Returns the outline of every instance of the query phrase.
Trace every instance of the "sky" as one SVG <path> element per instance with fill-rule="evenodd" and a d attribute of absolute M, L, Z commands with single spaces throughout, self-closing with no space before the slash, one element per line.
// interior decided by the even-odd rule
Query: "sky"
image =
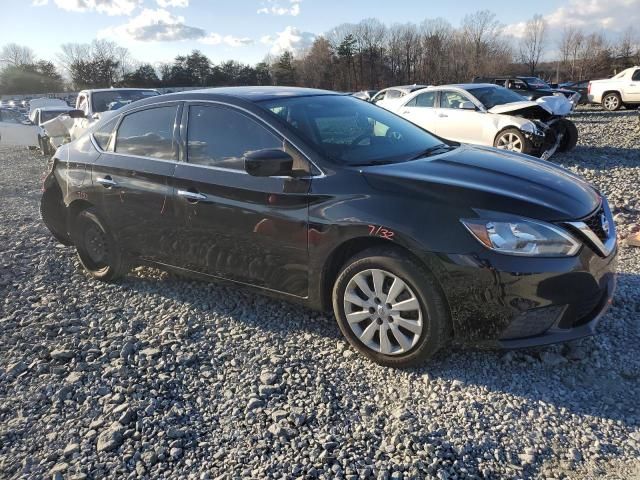
<path fill-rule="evenodd" d="M 62 43 L 88 43 L 97 38 L 112 40 L 128 48 L 137 60 L 153 63 L 170 61 L 177 55 L 199 49 L 216 62 L 231 59 L 253 64 L 260 61 L 269 53 L 276 55 L 287 49 L 299 51 L 310 45 L 315 37 L 342 23 L 356 23 L 365 18 L 374 17 L 389 25 L 396 23 L 419 22 L 427 18 L 443 17 L 456 27 L 465 15 L 481 9 L 493 11 L 508 33 L 517 36 L 521 34 L 525 21 L 538 13 L 548 21 L 551 45 L 565 26 L 574 25 L 588 31 L 603 32 L 613 39 L 632 24 L 640 36 L 640 0 L 483 0 L 432 1 L 426 0 L 399 0 L 374 2 L 370 0 L 0 0 L 0 46 L 12 42 L 31 47 L 39 58 L 54 61 Z"/>

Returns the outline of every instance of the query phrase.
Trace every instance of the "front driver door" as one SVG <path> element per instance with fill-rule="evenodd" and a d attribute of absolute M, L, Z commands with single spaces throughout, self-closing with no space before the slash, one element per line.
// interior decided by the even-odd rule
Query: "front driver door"
<path fill-rule="evenodd" d="M 308 296 L 308 251 L 307 247 L 309 171 L 308 163 L 276 132 L 250 114 L 230 106 L 194 103 L 185 108 L 182 124 L 183 130 L 182 137 L 187 146 L 185 162 L 178 163 L 173 179 L 178 217 L 183 221 L 181 240 L 184 267 L 197 272 L 270 289 L 301 297 Z M 302 173 L 299 177 L 254 177 L 245 173 L 243 156 L 248 152 L 261 149 L 286 149 L 294 158 L 294 168 Z"/>
<path fill-rule="evenodd" d="M 421 127 L 435 134 L 438 120 L 437 113 L 435 107 L 435 102 L 437 95 L 437 91 L 427 91 L 416 96 L 400 108 L 400 115 Z"/>
<path fill-rule="evenodd" d="M 484 114 L 475 110 L 469 110 L 461 108 L 464 102 L 471 102 L 470 98 L 457 91 L 449 90 L 444 90 L 440 92 L 439 108 L 437 110 L 436 134 L 447 139 L 465 143 L 482 143 L 483 135 L 482 117 Z"/>

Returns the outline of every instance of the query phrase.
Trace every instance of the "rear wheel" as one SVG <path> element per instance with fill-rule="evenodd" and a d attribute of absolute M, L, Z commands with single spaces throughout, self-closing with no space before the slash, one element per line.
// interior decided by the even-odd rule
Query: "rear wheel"
<path fill-rule="evenodd" d="M 526 138 L 522 132 L 515 128 L 507 128 L 496 135 L 494 142 L 494 147 L 501 149 L 512 151 L 520 153 L 530 154 L 532 150 L 532 143 Z"/>
<path fill-rule="evenodd" d="M 368 250 L 349 260 L 336 281 L 333 292 L 333 307 L 340 329 L 350 343 L 359 351 L 377 363 L 393 367 L 407 367 L 420 364 L 433 355 L 447 343 L 450 336 L 450 321 L 444 298 L 431 274 L 400 252 L 387 248 L 378 248 Z"/>
<path fill-rule="evenodd" d="M 578 139 L 578 131 L 576 125 L 570 120 L 564 118 L 559 120 L 559 123 L 563 133 L 563 137 L 557 149 L 561 152 L 566 152 L 572 150 L 576 146 Z"/>
<path fill-rule="evenodd" d="M 94 210 L 90 208 L 79 213 L 74 222 L 72 230 L 72 238 L 77 250 L 78 257 L 84 269 L 94 278 L 104 281 L 112 281 L 122 277 L 128 273 L 129 267 L 117 243 L 113 237 L 107 230 L 104 224 L 99 218 Z"/>
<path fill-rule="evenodd" d="M 616 111 L 620 109 L 622 105 L 621 99 L 618 93 L 614 92 L 606 94 L 602 99 L 602 105 L 606 110 L 611 111 Z"/>

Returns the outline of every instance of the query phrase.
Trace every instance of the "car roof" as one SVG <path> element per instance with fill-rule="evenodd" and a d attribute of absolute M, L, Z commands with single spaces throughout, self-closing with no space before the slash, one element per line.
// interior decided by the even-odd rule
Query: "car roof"
<path fill-rule="evenodd" d="M 104 92 L 111 91 L 153 91 L 157 92 L 157 90 L 156 89 L 144 88 L 105 88 L 101 89 L 86 89 L 79 92 L 77 94 L 86 93 Z"/>
<path fill-rule="evenodd" d="M 75 109 L 72 107 L 59 105 L 57 106 L 52 106 L 40 107 L 36 108 L 36 110 L 45 111 L 58 111 L 71 110 Z"/>
<path fill-rule="evenodd" d="M 430 90 L 435 89 L 441 90 L 447 88 L 457 88 L 465 90 L 471 89 L 475 89 L 485 87 L 498 88 L 501 86 L 491 83 L 462 83 L 458 84 L 451 84 L 435 86 L 427 88 Z"/>
<path fill-rule="evenodd" d="M 212 95 L 221 95 L 244 99 L 253 102 L 278 98 L 284 98 L 327 95 L 347 95 L 341 93 L 332 91 L 317 89 L 297 87 L 277 86 L 242 86 L 240 87 L 221 87 L 209 88 L 179 92 L 173 93 L 176 95 L 196 94 L 205 96 Z"/>

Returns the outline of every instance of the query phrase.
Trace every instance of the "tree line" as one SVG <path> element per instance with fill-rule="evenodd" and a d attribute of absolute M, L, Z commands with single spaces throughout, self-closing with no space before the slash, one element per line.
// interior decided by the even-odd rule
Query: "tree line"
<path fill-rule="evenodd" d="M 68 43 L 61 46 L 56 65 L 49 60 L 38 60 L 31 48 L 9 43 L 0 50 L 0 94 L 39 93 L 72 89 L 116 87 L 156 87 L 266 85 L 293 85 L 347 91 L 374 89 L 396 84 L 438 84 L 470 81 L 473 77 L 510 74 L 540 75 L 550 80 L 576 80 L 605 77 L 620 69 L 640 63 L 640 50 L 635 31 L 631 28 L 615 41 L 608 39 L 601 33 L 590 33 L 574 27 L 566 28 L 555 45 L 550 42 L 546 21 L 539 14 L 527 21 L 520 38 L 509 37 L 493 12 L 483 10 L 465 16 L 457 29 L 444 19 L 428 19 L 418 24 L 413 23 L 386 25 L 372 17 L 355 24 L 341 24 L 320 36 L 305 50 L 294 53 L 287 50 L 277 57 L 269 55 L 261 62 L 251 65 L 231 60 L 216 64 L 198 50 L 176 57 L 172 62 L 156 65 L 136 61 L 127 49 L 107 40 L 96 40 L 89 44 Z M 555 62 L 542 61 L 548 51 L 560 52 Z"/>

